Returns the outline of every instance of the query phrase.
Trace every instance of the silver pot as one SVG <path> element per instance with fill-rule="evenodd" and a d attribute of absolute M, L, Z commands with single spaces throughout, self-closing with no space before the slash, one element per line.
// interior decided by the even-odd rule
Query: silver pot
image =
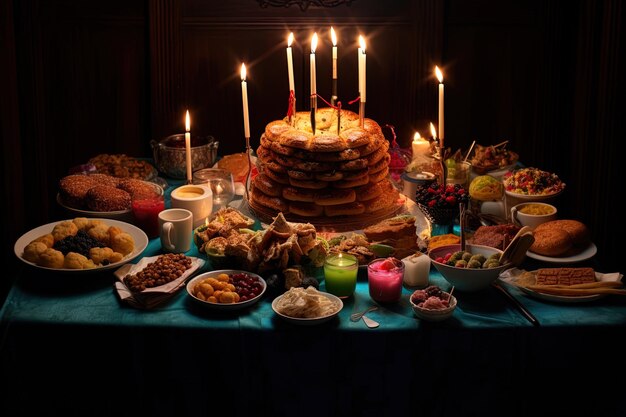
<path fill-rule="evenodd" d="M 178 179 L 182 179 L 186 178 L 186 161 L 185 134 L 174 134 L 166 137 L 158 141 L 153 139 L 150 143 L 153 151 L 153 157 L 158 171 L 166 176 Z M 205 137 L 196 137 L 192 139 L 192 144 L 199 141 L 199 145 L 191 147 L 192 172 L 205 168 L 213 166 L 217 159 L 217 153 L 219 142 L 212 136 Z"/>

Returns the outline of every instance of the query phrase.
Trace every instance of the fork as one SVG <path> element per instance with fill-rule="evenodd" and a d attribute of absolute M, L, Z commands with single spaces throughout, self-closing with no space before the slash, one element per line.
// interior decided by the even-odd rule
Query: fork
<path fill-rule="evenodd" d="M 361 312 L 357 312 L 352 314 L 351 313 L 350 320 L 355 322 L 360 320 L 365 314 L 371 311 L 377 310 L 379 308 L 376 306 L 371 306 L 365 310 Z"/>

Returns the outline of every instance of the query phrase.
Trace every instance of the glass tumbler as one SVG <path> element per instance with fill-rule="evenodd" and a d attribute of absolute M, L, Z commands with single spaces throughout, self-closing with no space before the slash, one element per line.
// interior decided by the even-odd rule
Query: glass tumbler
<path fill-rule="evenodd" d="M 192 179 L 193 184 L 202 185 L 206 185 L 210 187 L 213 195 L 213 212 L 225 207 L 233 200 L 235 193 L 235 187 L 232 173 L 228 170 L 217 168 L 206 168 L 194 172 Z"/>
<path fill-rule="evenodd" d="M 368 279 L 369 293 L 372 300 L 381 303 L 388 303 L 397 302 L 401 296 L 405 265 L 401 260 L 393 257 L 388 258 L 379 258 L 374 260 L 369 263 L 367 268 L 368 274 Z"/>

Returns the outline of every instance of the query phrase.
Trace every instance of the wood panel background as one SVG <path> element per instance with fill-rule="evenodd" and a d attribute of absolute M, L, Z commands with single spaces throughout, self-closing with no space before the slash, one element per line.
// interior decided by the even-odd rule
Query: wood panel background
<path fill-rule="evenodd" d="M 295 32 L 294 57 L 298 110 L 308 109 L 310 35 L 317 30 L 321 42 L 317 53 L 318 93 L 330 98 L 330 25 L 339 35 L 339 95 L 344 105 L 356 96 L 356 40 L 359 32 L 367 36 L 368 116 L 395 127 L 400 144 L 407 147 L 416 129 L 426 135 L 428 123 L 437 119 L 435 64 L 443 66 L 446 86 L 446 144 L 465 151 L 473 139 L 482 145 L 508 140 L 526 164 L 557 172 L 569 185 L 561 203 L 563 214 L 579 218 L 589 224 L 599 248 L 598 263 L 605 269 L 624 269 L 617 261 L 624 229 L 617 204 L 612 199 L 623 187 L 618 165 L 625 131 L 618 111 L 624 100 L 624 67 L 623 6 L 619 0 L 497 2 L 492 0 L 395 0 L 387 2 L 359 0 L 334 8 L 260 7 L 258 0 L 205 1 L 197 0 L 114 0 L 105 2 L 70 0 L 0 0 L 0 37 L 2 99 L 0 109 L 4 173 L 2 198 L 10 203 L 3 206 L 4 261 L 13 263 L 12 244 L 24 231 L 62 216 L 55 202 L 57 180 L 71 168 L 100 153 L 124 153 L 135 156 L 151 156 L 149 140 L 182 131 L 184 109 L 191 110 L 193 134 L 214 136 L 220 143 L 220 154 L 244 151 L 239 70 L 242 61 L 247 64 L 252 144 L 256 147 L 265 124 L 286 112 L 288 92 L 285 50 L 288 31 Z"/>

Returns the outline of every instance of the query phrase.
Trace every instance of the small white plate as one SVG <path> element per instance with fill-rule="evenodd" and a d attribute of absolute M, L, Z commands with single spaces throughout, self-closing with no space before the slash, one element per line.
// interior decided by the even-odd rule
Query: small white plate
<path fill-rule="evenodd" d="M 195 277 L 188 282 L 186 286 L 186 289 L 189 295 L 194 301 L 207 308 L 219 311 L 232 311 L 246 308 L 256 303 L 261 299 L 267 288 L 267 285 L 264 279 L 259 275 L 248 271 L 228 269 L 222 269 L 203 273 Z M 193 293 L 193 289 L 197 283 L 211 277 L 216 277 L 223 273 L 229 275 L 241 273 L 244 273 L 257 279 L 262 285 L 262 292 L 254 298 L 241 302 L 229 304 L 208 302 L 197 298 Z"/>
<path fill-rule="evenodd" d="M 277 305 L 280 300 L 284 295 L 284 294 L 277 297 L 273 300 L 272 304 L 272 308 L 277 315 L 286 321 L 298 325 L 315 325 L 327 322 L 336 317 L 339 312 L 343 309 L 343 303 L 341 299 L 329 293 L 323 292 L 319 292 L 319 294 L 326 297 L 331 300 L 334 304 L 338 305 L 337 310 L 331 314 L 325 316 L 313 318 L 298 318 L 285 315 L 281 313 L 277 310 Z"/>
<path fill-rule="evenodd" d="M 597 253 L 597 249 L 596 245 L 591 241 L 585 248 L 585 249 L 575 255 L 570 256 L 558 257 L 552 257 L 541 255 L 527 250 L 527 256 L 530 258 L 550 263 L 560 264 L 581 262 L 589 259 L 593 257 Z"/>
<path fill-rule="evenodd" d="M 148 244 L 148 237 L 142 230 L 135 226 L 125 222 L 106 218 L 96 219 L 97 220 L 102 220 L 106 225 L 119 227 L 124 232 L 130 234 L 134 241 L 134 250 L 120 261 L 103 266 L 99 266 L 89 269 L 79 269 L 53 268 L 43 267 L 29 261 L 25 260 L 22 256 L 25 247 L 34 240 L 41 236 L 51 233 L 55 225 L 63 221 L 55 222 L 40 226 L 22 235 L 15 243 L 14 248 L 15 255 L 22 261 L 27 264 L 39 269 L 74 274 L 82 274 L 95 273 L 111 269 L 115 269 L 136 258 L 144 251 Z"/>

